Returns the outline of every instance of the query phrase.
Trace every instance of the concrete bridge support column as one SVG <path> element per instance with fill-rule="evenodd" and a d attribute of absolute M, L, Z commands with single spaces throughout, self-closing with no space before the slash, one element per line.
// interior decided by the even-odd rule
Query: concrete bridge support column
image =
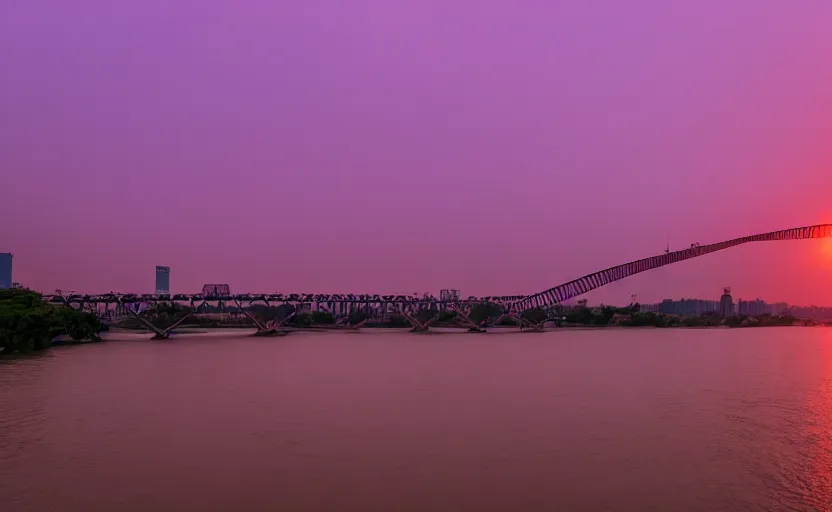
<path fill-rule="evenodd" d="M 429 326 L 439 319 L 442 313 L 438 313 L 423 323 L 408 313 L 404 307 L 398 309 L 398 311 L 413 327 L 410 332 L 426 332 L 429 330 Z"/>
<path fill-rule="evenodd" d="M 512 310 L 503 314 L 494 321 L 494 324 L 499 324 L 504 318 L 512 318 L 523 332 L 532 332 L 541 331 L 545 322 L 539 324 L 535 324 L 523 318 L 522 313 L 516 310 Z"/>
<path fill-rule="evenodd" d="M 457 316 L 463 324 L 467 327 L 469 332 L 475 332 L 482 333 L 486 332 L 486 330 L 471 320 L 467 313 L 462 310 L 457 304 L 451 303 L 448 306 L 450 310 L 451 310 L 457 313 Z"/>
<path fill-rule="evenodd" d="M 155 340 L 168 339 L 172 331 L 187 319 L 193 315 L 193 309 L 172 324 L 164 328 L 160 328 L 154 325 L 148 320 L 144 318 L 136 311 L 135 312 L 131 307 L 126 310 L 156 334 L 151 338 Z"/>
<path fill-rule="evenodd" d="M 540 323 L 534 323 L 524 318 L 523 317 L 522 312 L 515 312 L 515 316 L 518 320 L 521 332 L 542 332 L 543 328 L 545 324 L 548 319 L 547 319 Z"/>
<path fill-rule="evenodd" d="M 288 334 L 288 331 L 277 329 L 280 327 L 280 323 L 276 321 L 263 322 L 249 311 L 244 309 L 241 303 L 235 299 L 235 303 L 239 310 L 248 318 L 253 321 L 257 329 L 255 336 L 280 336 Z M 294 314 L 293 312 L 287 319 L 292 317 Z"/>

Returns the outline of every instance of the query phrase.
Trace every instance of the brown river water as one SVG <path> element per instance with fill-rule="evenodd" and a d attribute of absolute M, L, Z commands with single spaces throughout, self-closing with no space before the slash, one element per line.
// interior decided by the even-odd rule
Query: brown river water
<path fill-rule="evenodd" d="M 241 332 L 190 333 L 164 341 L 148 341 L 149 335 L 110 333 L 107 343 L 53 348 L 43 355 L 0 361 L 0 511 L 19 511 L 703 511 L 832 510 L 832 328 L 759 328 L 727 330 L 561 330 L 557 332 L 419 335 L 385 330 L 356 333 L 300 333 L 269 339 L 242 336 Z"/>

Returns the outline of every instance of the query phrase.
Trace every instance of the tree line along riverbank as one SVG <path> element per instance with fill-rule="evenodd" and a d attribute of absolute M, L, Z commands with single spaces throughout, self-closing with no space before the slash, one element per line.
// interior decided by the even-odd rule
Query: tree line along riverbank
<path fill-rule="evenodd" d="M 723 317 L 715 314 L 698 316 L 681 316 L 642 311 L 638 303 L 625 307 L 602 306 L 593 308 L 582 305 L 563 308 L 552 315 L 541 309 L 533 309 L 522 313 L 523 320 L 533 324 L 540 324 L 548 319 L 561 326 L 604 327 L 608 326 L 669 328 L 674 327 L 749 327 L 805 325 L 803 321 L 791 316 L 776 316 L 766 315 L 758 317 L 738 316 Z M 276 306 L 255 305 L 248 308 L 248 312 L 265 322 L 276 320 L 286 327 L 302 328 L 307 327 L 336 327 L 336 317 L 326 311 L 299 312 L 290 303 Z M 234 309 L 226 310 L 217 306 L 201 309 L 202 314 L 189 317 L 181 326 L 195 328 L 251 328 L 255 326 L 251 319 Z M 505 315 L 506 311 L 501 306 L 491 303 L 476 304 L 468 313 L 468 317 L 474 324 L 486 327 L 499 326 L 517 326 L 516 319 Z M 376 328 L 409 328 L 412 324 L 403 316 L 394 312 L 368 318 L 364 311 L 355 311 L 349 315 L 348 324 Z M 157 325 L 170 325 L 190 312 L 190 308 L 184 305 L 159 303 L 143 313 L 144 318 Z M 436 327 L 468 327 L 461 322 L 456 312 L 426 308 L 413 314 L 414 318 L 422 323 L 437 316 L 432 325 Z M 113 327 L 142 330 L 148 329 L 138 319 L 127 317 Z"/>
<path fill-rule="evenodd" d="M 95 341 L 100 340 L 99 333 L 106 328 L 94 314 L 79 311 L 68 307 L 51 305 L 44 302 L 40 293 L 25 289 L 1 289 L 0 294 L 0 357 L 12 354 L 28 353 L 48 348 L 56 337 L 65 335 L 77 341 L 86 340 Z"/>
<path fill-rule="evenodd" d="M 757 327 L 780 326 L 813 325 L 815 322 L 802 320 L 790 315 L 781 315 L 743 316 L 737 315 L 724 317 L 718 314 L 706 314 L 695 316 L 683 316 L 652 312 L 641 311 L 639 304 L 635 304 L 627 307 L 621 308 L 609 306 L 602 306 L 595 308 L 580 306 L 569 308 L 563 316 L 563 325 L 606 327 L 607 326 L 668 328 L 675 327 Z"/>

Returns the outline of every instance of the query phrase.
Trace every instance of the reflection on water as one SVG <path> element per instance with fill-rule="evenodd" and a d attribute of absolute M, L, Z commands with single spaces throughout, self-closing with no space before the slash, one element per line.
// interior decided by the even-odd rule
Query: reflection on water
<path fill-rule="evenodd" d="M 278 339 L 245 338 L 238 333 L 191 334 L 168 341 L 147 341 L 144 336 L 114 333 L 117 340 L 104 344 L 62 347 L 36 357 L 0 362 L 0 492 L 4 510 L 478 510 L 709 510 L 832 510 L 832 330 L 799 328 L 735 330 L 647 330 L 565 331 L 537 334 L 450 334 L 423 336 L 391 332 L 298 334 Z"/>
<path fill-rule="evenodd" d="M 801 459 L 809 459 L 809 472 L 808 476 L 802 476 L 798 470 L 791 474 L 791 481 L 795 487 L 802 490 L 806 497 L 806 501 L 820 510 L 832 509 L 832 351 L 828 350 L 821 360 L 824 368 L 823 376 L 816 389 L 807 390 L 804 408 L 804 425 L 800 431 L 801 437 L 805 439 L 806 448 L 801 452 Z"/>

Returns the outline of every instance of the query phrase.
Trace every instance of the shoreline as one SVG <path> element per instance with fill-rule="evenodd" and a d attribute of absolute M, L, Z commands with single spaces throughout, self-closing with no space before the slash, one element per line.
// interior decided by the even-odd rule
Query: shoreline
<path fill-rule="evenodd" d="M 538 332 L 578 331 L 585 330 L 601 330 L 678 329 L 711 330 L 786 327 L 828 327 L 822 323 L 811 324 L 802 323 L 792 325 L 742 325 L 738 326 L 718 325 L 698 325 L 688 326 L 684 325 L 660 326 L 647 325 L 639 326 L 617 325 L 569 325 L 545 327 Z M 288 332 L 346 332 L 403 331 L 409 331 L 411 326 L 375 326 L 355 328 L 324 326 L 285 327 Z M 224 332 L 256 331 L 256 327 L 250 326 L 229 326 L 205 327 L 190 326 L 175 329 L 173 333 L 186 334 L 202 334 Z M 153 334 L 152 330 L 144 328 L 112 327 L 108 330 L 112 333 L 137 334 Z M 435 332 L 465 332 L 468 328 L 462 327 L 456 327 L 437 326 L 430 329 Z M 502 331 L 520 331 L 517 326 L 506 325 L 485 327 L 487 332 Z M 74 342 L 55 339 L 63 344 L 82 343 L 89 343 L 89 341 Z"/>

